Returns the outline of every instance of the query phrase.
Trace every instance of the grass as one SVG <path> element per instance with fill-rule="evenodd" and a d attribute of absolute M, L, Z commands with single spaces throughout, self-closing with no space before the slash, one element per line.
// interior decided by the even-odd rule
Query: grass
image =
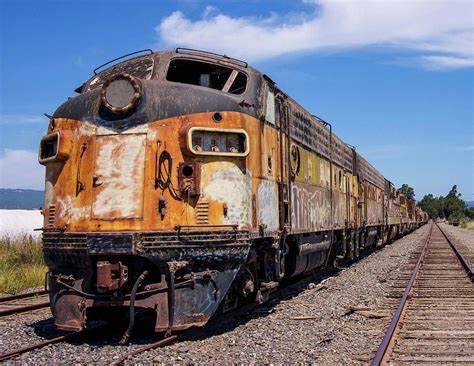
<path fill-rule="evenodd" d="M 40 241 L 26 235 L 17 237 L 6 237 L 0 238 L 0 293 L 14 294 L 33 287 L 43 286 L 45 275 L 47 268 L 43 262 L 42 247 Z"/>
<path fill-rule="evenodd" d="M 472 221 L 467 221 L 463 223 L 462 222 L 462 227 L 470 230 L 474 230 L 474 220 L 470 220 Z"/>

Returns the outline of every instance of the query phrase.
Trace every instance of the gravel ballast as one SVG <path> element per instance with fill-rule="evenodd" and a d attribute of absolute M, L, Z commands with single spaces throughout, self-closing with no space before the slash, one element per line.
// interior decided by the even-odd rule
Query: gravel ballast
<path fill-rule="evenodd" d="M 466 229 L 459 227 L 452 226 L 445 223 L 440 223 L 439 225 L 441 229 L 447 232 L 447 233 L 454 242 L 454 244 L 459 244 L 464 247 L 469 251 L 467 254 L 471 256 L 474 255 L 474 231 L 472 230 Z"/>
<path fill-rule="evenodd" d="M 153 362 L 164 363 L 292 363 L 297 362 L 320 363 L 348 363 L 370 357 L 382 339 L 391 314 L 386 314 L 386 296 L 389 292 L 392 284 L 408 261 L 410 256 L 419 246 L 428 233 L 429 224 L 371 254 L 326 280 L 324 284 L 312 283 L 291 297 L 261 306 L 247 314 L 241 315 L 238 319 L 234 316 L 212 324 L 194 335 L 192 339 L 180 342 L 165 348 L 152 350 L 129 359 L 127 363 L 149 364 Z M 53 345 L 21 356 L 6 362 L 12 365 L 16 362 L 39 363 L 93 363 L 104 364 L 112 361 L 121 355 L 148 342 L 158 340 L 156 336 L 141 336 L 132 340 L 129 346 L 117 346 L 121 333 L 113 337 Z M 50 315 L 46 310 L 35 313 L 0 319 L 0 353 L 36 341 L 62 334 L 55 330 Z M 376 315 L 387 316 L 382 318 L 371 318 L 348 311 L 348 306 L 364 306 L 370 308 Z"/>

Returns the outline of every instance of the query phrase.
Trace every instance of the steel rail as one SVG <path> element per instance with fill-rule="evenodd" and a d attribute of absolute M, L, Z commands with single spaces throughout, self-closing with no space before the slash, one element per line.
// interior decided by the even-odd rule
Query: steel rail
<path fill-rule="evenodd" d="M 381 364 L 392 340 L 395 332 L 400 322 L 401 316 L 404 311 L 406 307 L 409 296 L 412 291 L 415 281 L 418 276 L 419 271 L 424 260 L 428 245 L 430 241 L 434 224 L 432 222 L 430 229 L 415 267 L 398 306 L 394 315 L 393 316 L 388 328 L 382 341 L 371 363 L 371 366 L 377 366 Z"/>
<path fill-rule="evenodd" d="M 12 308 L 3 310 L 0 310 L 0 318 L 3 317 L 14 314 L 22 313 L 40 309 L 48 307 L 50 304 L 49 300 L 46 302 L 36 303 L 34 304 L 17 307 Z"/>
<path fill-rule="evenodd" d="M 16 300 L 23 299 L 31 297 L 40 296 L 48 294 L 48 290 L 40 290 L 36 291 L 20 294 L 8 296 L 0 297 L 0 303 Z"/>
<path fill-rule="evenodd" d="M 165 338 L 161 340 L 136 349 L 125 354 L 118 359 L 110 363 L 109 366 L 116 366 L 120 364 L 126 360 L 128 358 L 133 356 L 147 351 L 152 349 L 169 345 L 175 342 L 179 339 L 178 335 L 172 335 L 172 336 Z M 182 337 L 185 333 L 180 335 Z"/>
<path fill-rule="evenodd" d="M 60 336 L 50 339 L 41 341 L 24 347 L 2 353 L 0 355 L 0 361 L 4 361 L 12 358 L 24 353 L 44 347 L 50 345 L 58 343 L 65 341 L 75 340 L 82 337 L 94 332 L 106 329 L 112 325 L 112 323 L 106 323 L 97 326 L 86 329 L 82 331 L 72 333 L 65 335 Z"/>
<path fill-rule="evenodd" d="M 466 271 L 470 279 L 474 282 L 474 270 L 470 262 L 459 250 L 448 235 L 449 234 L 445 233 L 443 229 L 436 223 L 436 225 L 451 247 L 460 261 L 462 265 Z"/>

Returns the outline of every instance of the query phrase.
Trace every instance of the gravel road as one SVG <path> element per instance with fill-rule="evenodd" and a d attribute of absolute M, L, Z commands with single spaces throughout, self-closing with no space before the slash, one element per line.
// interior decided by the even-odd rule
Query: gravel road
<path fill-rule="evenodd" d="M 176 363 L 293 363 L 297 362 L 314 363 L 346 363 L 368 359 L 381 341 L 384 331 L 390 320 L 389 316 L 381 318 L 371 318 L 347 311 L 349 306 L 366 306 L 375 312 L 375 316 L 382 316 L 386 308 L 385 297 L 403 267 L 428 233 L 429 225 L 425 225 L 413 233 L 370 255 L 321 283 L 312 283 L 291 297 L 262 306 L 249 313 L 213 324 L 200 331 L 190 339 L 162 349 L 153 350 L 128 360 L 127 364 Z M 50 346 L 21 356 L 6 363 L 53 364 L 104 364 L 118 358 L 121 354 L 159 338 L 151 335 L 133 339 L 131 345 L 122 347 L 117 345 L 120 333 L 105 340 L 100 338 Z M 0 353 L 36 341 L 61 334 L 54 329 L 52 319 L 47 311 L 39 311 L 35 313 L 0 319 Z"/>

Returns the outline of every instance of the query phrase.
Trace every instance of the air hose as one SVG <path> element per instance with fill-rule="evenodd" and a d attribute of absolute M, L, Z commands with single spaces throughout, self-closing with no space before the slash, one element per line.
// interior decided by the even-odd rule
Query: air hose
<path fill-rule="evenodd" d="M 124 335 L 120 341 L 119 344 L 121 345 L 125 345 L 128 341 L 131 335 L 131 332 L 133 328 L 135 320 L 135 300 L 138 289 L 142 282 L 148 277 L 149 273 L 146 269 L 137 279 L 132 289 L 130 300 L 130 307 L 129 324 L 127 329 Z"/>

